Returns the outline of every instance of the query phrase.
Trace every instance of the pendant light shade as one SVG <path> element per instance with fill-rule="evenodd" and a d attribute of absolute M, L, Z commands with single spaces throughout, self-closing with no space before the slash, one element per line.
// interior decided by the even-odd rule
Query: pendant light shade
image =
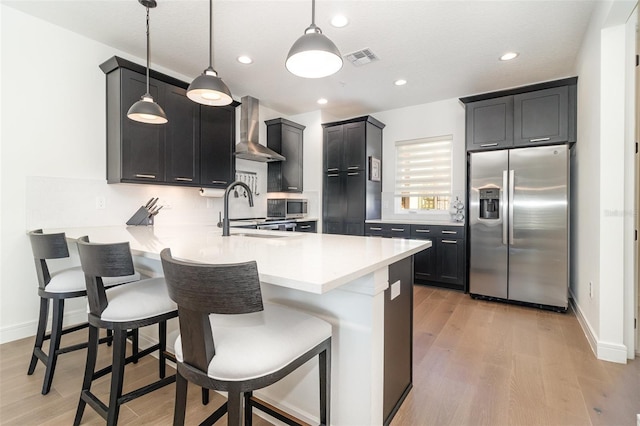
<path fill-rule="evenodd" d="M 305 32 L 293 45 L 289 51 L 285 65 L 288 70 L 295 75 L 306 78 L 321 78 L 334 74 L 342 68 L 343 62 L 340 52 L 333 42 L 323 34 L 320 28 L 315 25 L 315 0 L 312 0 L 312 22 Z"/>
<path fill-rule="evenodd" d="M 146 78 L 146 93 L 142 95 L 141 99 L 131 106 L 127 113 L 128 118 L 140 122 L 152 124 L 163 124 L 168 122 L 166 115 L 162 108 L 154 101 L 149 90 L 149 59 L 150 53 L 149 20 L 149 8 L 155 8 L 157 4 L 155 0 L 138 0 L 142 5 L 146 7 L 146 31 L 147 53 Z"/>
<path fill-rule="evenodd" d="M 187 92 L 188 98 L 195 102 L 206 105 L 213 106 L 223 106 L 231 104 L 233 100 L 229 89 L 213 68 L 212 64 L 213 60 L 213 11 L 212 0 L 209 1 L 210 11 L 210 20 L 209 24 L 210 34 L 210 46 L 209 67 L 189 85 Z"/>

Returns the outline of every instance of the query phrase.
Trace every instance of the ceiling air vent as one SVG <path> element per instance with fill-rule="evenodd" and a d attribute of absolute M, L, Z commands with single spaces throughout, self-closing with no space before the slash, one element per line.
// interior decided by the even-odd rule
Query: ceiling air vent
<path fill-rule="evenodd" d="M 359 67 L 360 66 L 368 64 L 379 59 L 369 48 L 366 48 L 361 50 L 350 53 L 346 55 L 345 54 L 345 58 L 354 65 Z"/>

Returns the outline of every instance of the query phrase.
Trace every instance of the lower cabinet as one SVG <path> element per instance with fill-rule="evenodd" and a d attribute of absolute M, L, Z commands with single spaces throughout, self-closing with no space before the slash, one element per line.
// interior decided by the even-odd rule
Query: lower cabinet
<path fill-rule="evenodd" d="M 296 231 L 301 232 L 313 233 L 317 233 L 317 221 L 298 221 L 296 224 Z"/>
<path fill-rule="evenodd" d="M 428 239 L 432 241 L 432 247 L 415 255 L 415 262 L 414 273 L 415 283 L 432 285 L 466 291 L 466 265 L 465 232 L 464 226 L 411 225 L 411 239 Z"/>
<path fill-rule="evenodd" d="M 466 291 L 466 259 L 465 226 L 457 226 L 426 225 L 406 224 L 378 223 L 366 223 L 365 228 L 365 235 L 392 238 L 423 239 L 432 241 L 432 247 L 414 255 L 414 282 L 418 284 L 424 284 Z"/>

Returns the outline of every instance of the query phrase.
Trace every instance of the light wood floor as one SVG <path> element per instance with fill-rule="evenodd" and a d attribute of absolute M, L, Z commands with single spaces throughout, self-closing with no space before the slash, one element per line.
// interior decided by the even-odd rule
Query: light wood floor
<path fill-rule="evenodd" d="M 640 411 L 640 359 L 623 365 L 595 360 L 573 313 L 561 314 L 492 302 L 476 301 L 461 293 L 421 286 L 415 286 L 414 347 L 414 386 L 391 426 L 412 425 L 636 425 L 636 416 Z M 46 397 L 40 394 L 44 369 L 41 363 L 32 377 L 26 375 L 33 338 L 0 345 L 0 425 L 69 425 L 73 422 L 84 365 L 85 350 L 60 356 L 51 392 Z M 175 387 L 171 385 L 122 406 L 120 425 L 171 425 Z M 153 380 L 158 375 L 156 358 L 149 358 L 127 368 L 125 376 L 125 392 Z M 222 396 L 212 394 L 212 402 L 207 406 L 201 406 L 199 388 L 190 387 L 187 417 L 187 424 L 197 424 L 223 402 Z M 103 420 L 87 406 L 82 424 L 103 425 Z M 96 382 L 94 388 L 101 398 L 107 399 L 109 375 Z M 107 365 L 110 356 L 107 346 L 101 344 L 99 365 Z M 67 336 L 67 342 L 80 341 L 85 335 L 85 330 Z M 262 426 L 269 423 L 255 417 L 255 425 Z M 227 423 L 224 417 L 218 424 Z"/>

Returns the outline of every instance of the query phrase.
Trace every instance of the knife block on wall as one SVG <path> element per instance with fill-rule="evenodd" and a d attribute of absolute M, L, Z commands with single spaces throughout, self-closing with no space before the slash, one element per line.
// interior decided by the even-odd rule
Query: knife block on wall
<path fill-rule="evenodd" d="M 154 223 L 154 219 L 149 210 L 142 205 L 126 223 L 126 225 L 141 226 L 152 226 Z"/>

